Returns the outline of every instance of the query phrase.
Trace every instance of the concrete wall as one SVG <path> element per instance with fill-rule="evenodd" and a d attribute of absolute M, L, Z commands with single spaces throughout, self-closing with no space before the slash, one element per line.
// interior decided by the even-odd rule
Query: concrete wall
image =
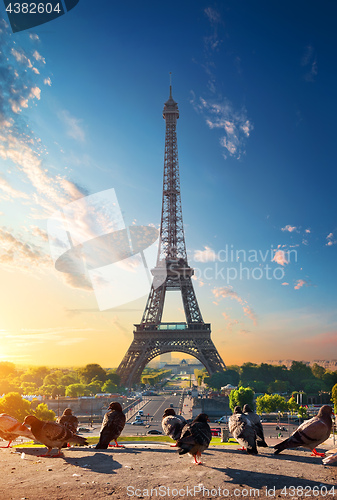
<path fill-rule="evenodd" d="M 194 398 L 192 413 L 194 419 L 198 414 L 202 413 L 206 413 L 210 418 L 219 417 L 224 416 L 222 415 L 228 414 L 228 415 L 232 413 L 229 407 L 229 397 L 222 397 L 220 398 L 213 398 L 215 399 L 207 398 Z"/>

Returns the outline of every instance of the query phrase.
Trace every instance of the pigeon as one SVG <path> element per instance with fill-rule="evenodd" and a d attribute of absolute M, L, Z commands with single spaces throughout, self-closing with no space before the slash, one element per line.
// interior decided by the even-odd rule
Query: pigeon
<path fill-rule="evenodd" d="M 323 458 L 323 464 L 326 465 L 337 461 L 337 447 L 334 448 L 329 450 L 326 453 L 327 457 Z"/>
<path fill-rule="evenodd" d="M 229 418 L 229 431 L 233 436 L 242 446 L 241 451 L 246 449 L 248 454 L 258 454 L 256 443 L 256 431 L 251 421 L 247 416 L 243 414 L 241 409 L 238 405 L 234 408 L 234 412 Z"/>
<path fill-rule="evenodd" d="M 331 416 L 332 414 L 332 408 L 327 405 L 323 405 L 320 409 L 317 415 L 309 420 L 302 423 L 292 434 L 289 438 L 274 446 L 275 450 L 274 454 L 278 454 L 282 451 L 289 448 L 305 447 L 312 450 L 312 456 L 320 456 L 324 458 L 325 454 L 317 452 L 315 448 L 322 443 L 327 440 L 330 435 L 332 424 Z"/>
<path fill-rule="evenodd" d="M 210 427 L 208 423 L 209 418 L 205 413 L 200 413 L 191 423 L 187 423 L 183 428 L 180 437 L 177 442 L 179 456 L 188 453 L 194 457 L 194 462 L 198 465 L 203 462 L 197 460 L 197 457 L 200 457 L 202 452 L 209 447 L 212 436 Z"/>
<path fill-rule="evenodd" d="M 260 447 L 268 447 L 267 443 L 265 442 L 263 428 L 261 423 L 260 418 L 250 407 L 248 404 L 245 404 L 242 411 L 245 416 L 249 419 L 252 424 L 254 428 L 258 438 L 256 442 L 256 445 Z"/>
<path fill-rule="evenodd" d="M 61 416 L 57 418 L 56 422 L 60 424 L 69 429 L 75 434 L 77 433 L 78 422 L 78 418 L 74 415 L 73 416 L 72 411 L 70 408 L 66 408 Z M 62 447 L 67 447 L 69 443 L 65 442 Z"/>
<path fill-rule="evenodd" d="M 66 427 L 70 429 L 73 433 L 77 433 L 78 422 L 78 418 L 74 415 L 73 416 L 72 411 L 70 408 L 66 408 L 61 416 L 57 418 L 57 423 L 61 424 Z"/>
<path fill-rule="evenodd" d="M 32 415 L 28 415 L 24 420 L 24 424 L 29 425 L 34 436 L 37 441 L 45 445 L 48 449 L 46 454 L 38 456 L 46 456 L 57 457 L 61 456 L 61 449 L 65 443 L 72 442 L 82 445 L 88 445 L 86 439 L 73 433 L 71 430 L 58 423 L 47 421 L 42 421 Z M 58 454 L 54 455 L 49 455 L 53 448 L 58 448 Z"/>
<path fill-rule="evenodd" d="M 114 440 L 115 444 L 114 447 L 125 447 L 118 444 L 117 439 L 120 435 L 124 428 L 126 420 L 126 418 L 122 410 L 121 404 L 117 402 L 111 402 L 108 408 L 108 412 L 104 416 L 100 432 L 100 437 L 95 449 L 107 449 L 109 445 L 110 441 Z"/>
<path fill-rule="evenodd" d="M 11 444 L 16 438 L 20 436 L 24 436 L 29 438 L 33 440 L 34 438 L 33 434 L 26 426 L 22 424 L 15 418 L 3 412 L 0 416 L 0 437 L 5 440 L 9 441 L 5 448 L 9 448 Z"/>
<path fill-rule="evenodd" d="M 181 415 L 176 415 L 174 408 L 166 408 L 164 412 L 162 419 L 162 428 L 165 435 L 167 435 L 176 441 L 180 438 L 183 427 L 185 426 L 187 422 L 185 418 Z M 178 443 L 170 446 L 172 447 L 176 447 Z"/>

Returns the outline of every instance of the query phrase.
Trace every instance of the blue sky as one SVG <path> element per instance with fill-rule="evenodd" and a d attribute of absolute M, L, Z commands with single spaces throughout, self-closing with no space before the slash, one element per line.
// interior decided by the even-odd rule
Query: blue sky
<path fill-rule="evenodd" d="M 140 321 L 145 304 L 146 295 L 121 307 L 101 312 L 89 283 L 78 276 L 57 272 L 50 255 L 47 230 L 48 219 L 67 203 L 114 187 L 126 225 L 156 225 L 160 222 L 165 126 L 161 111 L 169 93 L 169 71 L 173 80 L 173 95 L 181 110 L 177 128 L 185 235 L 191 265 L 196 268 L 195 289 L 205 321 L 212 323 L 213 339 L 226 364 L 275 359 L 329 359 L 335 357 L 336 339 L 336 157 L 335 138 L 336 96 L 336 3 L 244 1 L 208 2 L 101 2 L 98 10 L 92 1 L 82 0 L 69 14 L 33 30 L 12 34 L 2 9 L 1 41 L 0 226 L 1 247 L 0 262 L 2 318 L 0 348 L 0 359 L 37 364 L 80 364 L 97 361 L 105 366 L 117 366 L 131 341 L 133 324 Z M 172 300 L 165 312 L 168 320 L 184 320 L 179 300 Z M 99 344 L 115 347 L 102 354 Z M 74 362 L 73 347 L 79 355 Z"/>

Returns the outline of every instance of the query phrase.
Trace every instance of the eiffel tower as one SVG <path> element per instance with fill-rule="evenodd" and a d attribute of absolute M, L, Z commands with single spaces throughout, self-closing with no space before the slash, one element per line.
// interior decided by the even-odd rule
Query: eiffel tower
<path fill-rule="evenodd" d="M 170 96 L 164 106 L 163 114 L 166 124 L 164 167 L 163 194 L 160 239 L 156 267 L 151 271 L 153 275 L 153 281 L 141 323 L 135 325 L 134 339 L 117 370 L 122 382 L 128 387 L 140 381 L 141 374 L 146 365 L 154 358 L 161 354 L 174 351 L 186 353 L 198 359 L 205 367 L 210 375 L 217 371 L 223 371 L 226 367 L 211 339 L 211 327 L 210 323 L 204 323 L 194 290 L 191 278 L 195 272 L 188 264 L 183 225 L 177 144 L 176 123 L 179 116 L 178 104 L 172 99 L 172 88 L 170 84 Z M 166 292 L 172 290 L 181 292 L 186 322 L 168 323 L 162 323 L 162 317 Z"/>

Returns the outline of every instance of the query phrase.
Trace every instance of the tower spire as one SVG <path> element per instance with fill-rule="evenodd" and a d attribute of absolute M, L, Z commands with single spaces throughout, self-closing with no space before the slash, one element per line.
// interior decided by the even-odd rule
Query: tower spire
<path fill-rule="evenodd" d="M 172 99 L 172 74 L 171 72 L 169 73 L 170 77 L 170 94 L 169 98 Z"/>

